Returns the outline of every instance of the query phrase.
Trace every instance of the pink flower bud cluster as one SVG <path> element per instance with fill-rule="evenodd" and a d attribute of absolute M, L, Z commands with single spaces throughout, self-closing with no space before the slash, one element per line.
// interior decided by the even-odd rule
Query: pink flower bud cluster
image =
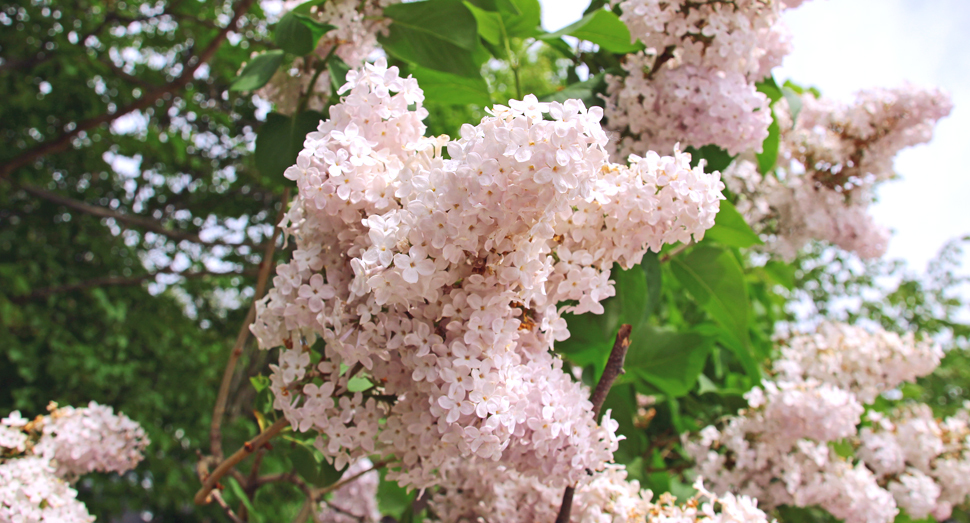
<path fill-rule="evenodd" d="M 315 517 L 316 523 L 378 523 L 381 519 L 381 514 L 378 506 L 377 497 L 380 475 L 373 467 L 373 463 L 368 458 L 362 458 L 350 466 L 343 474 L 341 480 L 363 473 L 355 479 L 346 483 L 331 493 L 330 498 L 322 503 Z"/>
<path fill-rule="evenodd" d="M 781 349 L 781 357 L 774 363 L 775 381 L 764 380 L 763 388 L 754 388 L 745 395 L 750 408 L 731 418 L 720 429 L 710 425 L 685 446 L 697 462 L 696 471 L 711 481 L 716 491 L 741 492 L 755 497 L 768 507 L 786 504 L 801 506 L 818 505 L 846 522 L 885 523 L 893 520 L 897 512 L 893 493 L 880 485 L 877 467 L 867 467 L 869 455 L 859 453 L 862 462 L 855 464 L 834 454 L 827 443 L 855 436 L 866 403 L 871 403 L 881 393 L 932 372 L 938 365 L 943 352 L 933 343 L 916 343 L 912 335 L 901 337 L 881 330 L 873 333 L 849 325 L 823 323 L 815 333 L 796 335 L 785 341 Z M 910 480 L 907 485 L 918 487 Z"/>
<path fill-rule="evenodd" d="M 478 126 L 464 125 L 459 139 L 424 138 L 422 94 L 415 81 L 380 61 L 348 76 L 347 96 L 306 140 L 304 149 L 285 176 L 295 180 L 300 191 L 286 219 L 297 246 L 291 261 L 278 267 L 273 289 L 259 305 L 253 330 L 262 348 L 284 346 L 270 379 L 276 406 L 299 431 L 317 431 L 317 447 L 339 467 L 372 453 L 393 454 L 402 464 L 387 477 L 420 488 L 441 484 L 440 469 L 452 459 L 492 461 L 559 489 L 586 477 L 586 470 L 601 470 L 617 448 L 616 421 L 592 419 L 588 390 L 563 371 L 562 362 L 550 352 L 554 342 L 570 336 L 562 313 L 604 312 L 600 301 L 615 293 L 609 272 L 615 261 L 628 268 L 665 243 L 700 238 L 713 223 L 722 187 L 718 176 L 689 166 L 689 155 L 635 157 L 632 167 L 609 164 L 598 108 L 586 109 L 581 102 L 539 103 L 534 96 L 495 108 Z M 350 377 L 358 373 L 374 386 L 349 394 Z M 323 339 L 323 349 L 312 350 L 316 338 Z"/>
<path fill-rule="evenodd" d="M 31 523 L 92 523 L 96 519 L 89 514 L 85 505 L 77 499 L 77 491 L 64 480 L 54 474 L 54 469 L 49 461 L 40 457 L 29 456 L 0 463 L 0 522 Z"/>
<path fill-rule="evenodd" d="M 0 522 L 34 523 L 41 522 L 89 523 L 94 521 L 83 504 L 76 499 L 77 493 L 70 485 L 79 475 L 94 471 L 124 472 L 133 468 L 142 458 L 142 453 L 149 442 L 141 426 L 121 414 L 115 415 L 111 408 L 91 402 L 88 407 L 79 409 L 69 407 L 59 408 L 53 403 L 49 406 L 50 414 L 32 420 L 24 419 L 17 410 L 0 421 Z"/>
<path fill-rule="evenodd" d="M 967 502 L 970 497 L 970 413 L 965 409 L 943 420 L 935 419 L 929 406 L 922 404 L 908 405 L 887 415 L 871 412 L 868 417 L 872 425 L 865 427 L 859 433 L 860 444 L 856 454 L 876 473 L 880 482 L 891 492 L 897 503 L 912 519 L 922 519 L 929 515 L 940 521 L 950 518 L 953 507 Z"/>
<path fill-rule="evenodd" d="M 581 480 L 575 489 L 570 521 L 579 522 L 593 521 L 614 523 L 639 522 L 697 523 L 703 521 L 723 523 L 767 523 L 767 517 L 753 498 L 729 494 L 718 496 L 706 490 L 700 478 L 694 485 L 699 494 L 680 505 L 668 492 L 653 502 L 651 490 L 641 490 L 637 480 L 628 480 L 625 468 L 620 465 L 609 465 L 602 470 Z M 439 522 L 474 520 L 482 518 L 511 523 L 526 523 L 555 520 L 561 506 L 562 489 L 552 488 L 538 479 L 520 474 L 503 466 L 480 462 L 472 463 L 455 461 L 445 468 L 443 474 L 451 488 L 436 492 L 430 505 Z"/>
<path fill-rule="evenodd" d="M 908 333 L 904 336 L 882 330 L 871 332 L 864 328 L 840 323 L 824 322 L 812 333 L 797 335 L 785 340 L 781 348 L 781 357 L 773 365 L 778 380 L 796 380 L 807 378 L 823 381 L 852 393 L 864 404 L 872 403 L 880 393 L 893 389 L 905 382 L 913 382 L 916 378 L 930 374 L 939 365 L 943 352 L 939 345 L 930 340 L 917 341 L 913 333 Z"/>
<path fill-rule="evenodd" d="M 634 40 L 638 39 L 647 47 L 661 51 L 673 47 L 673 59 L 670 63 L 671 67 L 690 64 L 740 73 L 750 81 L 757 81 L 767 76 L 772 68 L 781 64 L 781 59 L 790 52 L 788 31 L 780 21 L 781 12 L 792 2 L 753 0 L 710 1 L 698 2 L 691 0 L 611 0 L 612 5 L 618 5 L 622 11 L 621 20 L 626 23 Z"/>
<path fill-rule="evenodd" d="M 143 458 L 143 452 L 149 442 L 144 430 L 139 424 L 122 414 L 116 415 L 111 407 L 100 405 L 92 401 L 84 408 L 63 407 L 53 411 L 43 423 L 43 434 L 32 452 L 56 463 L 56 474 L 65 477 L 73 477 L 96 471 L 121 473 L 134 468 Z"/>
<path fill-rule="evenodd" d="M 331 79 L 327 70 L 315 75 L 315 67 L 327 67 L 319 62 L 332 54 L 340 58 L 352 68 L 361 67 L 365 60 L 377 50 L 377 36 L 387 32 L 390 21 L 382 16 L 385 7 L 401 0 L 330 0 L 313 6 L 306 14 L 321 23 L 336 26 L 321 38 L 314 52 L 309 56 L 296 58 L 289 69 L 278 71 L 267 85 L 257 92 L 261 97 L 274 103 L 276 112 L 287 114 L 295 113 L 302 95 L 308 95 L 307 108 L 319 111 L 324 108 L 331 93 Z M 283 11 L 287 12 L 304 3 L 304 0 L 291 0 L 283 3 Z M 314 85 L 309 84 L 316 77 Z"/>
<path fill-rule="evenodd" d="M 746 80 L 741 73 L 688 64 L 673 69 L 663 68 L 651 74 L 650 68 L 656 57 L 650 54 L 640 53 L 628 55 L 622 66 L 628 73 L 626 77 L 609 76 L 605 112 L 610 129 L 619 131 L 621 138 L 615 143 L 616 157 L 623 158 L 631 154 L 653 149 L 668 150 L 678 143 L 699 147 L 706 144 L 715 144 L 735 154 L 750 148 L 760 149 L 772 120 L 767 97 Z"/>
<path fill-rule="evenodd" d="M 698 147 L 713 143 L 734 155 L 748 149 L 760 149 L 772 120 L 768 98 L 756 90 L 755 83 L 766 77 L 791 49 L 789 33 L 779 19 L 786 4 L 776 1 L 766 2 L 759 0 L 697 2 L 685 0 L 611 0 L 622 10 L 621 19 L 628 25 L 633 41 L 639 39 L 648 49 L 626 57 L 622 67 L 629 73 L 624 77 L 609 76 L 605 114 L 609 128 L 624 137 L 615 143 L 618 158 L 647 149 L 667 149 L 675 143 Z"/>
<path fill-rule="evenodd" d="M 772 236 L 768 248 L 790 260 L 809 240 L 825 240 L 868 259 L 881 256 L 888 246 L 889 230 L 874 223 L 868 212 L 875 185 L 893 177 L 892 163 L 897 152 L 906 147 L 929 141 L 936 121 L 950 113 L 952 105 L 947 95 L 937 90 L 925 90 L 907 86 L 899 89 L 880 89 L 858 93 L 855 104 L 843 105 L 807 94 L 801 97 L 802 107 L 794 122 L 787 100 L 774 105 L 782 132 L 777 172 L 773 175 L 761 176 L 750 158 L 737 160 L 724 174 L 731 191 L 743 196 L 737 206 L 755 229 Z"/>

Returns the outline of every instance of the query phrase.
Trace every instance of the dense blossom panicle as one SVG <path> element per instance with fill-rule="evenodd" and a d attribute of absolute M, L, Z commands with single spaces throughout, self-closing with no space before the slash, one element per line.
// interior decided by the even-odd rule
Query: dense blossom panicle
<path fill-rule="evenodd" d="M 142 427 L 123 414 L 116 415 L 111 407 L 100 405 L 92 401 L 84 408 L 63 407 L 53 410 L 43 425 L 43 435 L 34 447 L 33 452 L 55 463 L 57 476 L 73 477 L 96 471 L 107 472 L 123 472 L 133 469 L 141 460 L 149 441 Z"/>
<path fill-rule="evenodd" d="M 648 49 L 625 57 L 623 67 L 628 74 L 622 77 L 609 75 L 605 113 L 608 129 L 623 137 L 614 143 L 615 157 L 622 158 L 648 149 L 663 150 L 678 142 L 685 146 L 717 145 L 733 155 L 749 149 L 760 150 L 772 120 L 768 98 L 756 90 L 755 83 L 767 77 L 791 49 L 789 33 L 779 19 L 786 6 L 783 2 L 755 0 L 696 2 L 684 0 L 612 0 L 622 11 L 620 18 L 629 26 L 632 40 L 640 40 Z"/>
<path fill-rule="evenodd" d="M 77 499 L 77 492 L 63 479 L 55 475 L 50 462 L 44 458 L 29 456 L 0 463 L 0 522 L 21 523 L 92 523 L 96 519 L 89 514 L 84 504 Z"/>
<path fill-rule="evenodd" d="M 361 67 L 366 59 L 376 52 L 378 35 L 385 34 L 391 21 L 382 16 L 384 8 L 401 0 L 330 0 L 312 6 L 306 14 L 318 22 L 336 26 L 322 37 L 313 53 L 305 57 L 297 57 L 290 68 L 278 71 L 267 85 L 257 92 L 261 97 L 274 103 L 276 112 L 291 114 L 296 111 L 302 96 L 307 95 L 306 108 L 319 111 L 325 107 L 332 91 L 332 80 L 327 69 L 316 75 L 316 67 L 326 67 L 321 61 L 332 55 L 337 56 L 352 68 Z M 283 1 L 283 11 L 287 12 L 306 2 L 301 0 Z"/>
<path fill-rule="evenodd" d="M 690 166 L 689 154 L 635 156 L 631 167 L 609 164 L 599 108 L 586 109 L 581 102 L 541 103 L 533 96 L 495 108 L 477 126 L 464 125 L 459 139 L 424 138 L 422 93 L 415 82 L 381 60 L 349 75 L 345 99 L 330 109 L 330 118 L 307 137 L 296 164 L 284 174 L 297 182 L 299 193 L 286 218 L 286 229 L 298 245 L 291 261 L 278 267 L 273 289 L 257 307 L 257 320 L 252 329 L 263 348 L 283 346 L 270 380 L 276 404 L 297 430 L 318 432 L 317 447 L 339 466 L 375 453 L 392 454 L 402 462 L 387 478 L 420 488 L 442 484 L 439 471 L 448 460 L 472 458 L 501 465 L 560 489 L 604 467 L 617 447 L 616 425 L 607 412 L 601 421 L 592 418 L 589 391 L 563 370 L 563 362 L 551 353 L 552 344 L 569 336 L 562 313 L 603 313 L 601 301 L 615 293 L 609 274 L 615 262 L 628 268 L 666 243 L 701 238 L 714 221 L 723 187 L 718 176 Z M 359 372 L 376 386 L 360 392 L 347 393 L 350 376 Z M 322 339 L 322 360 L 311 357 L 316 339 Z"/>
<path fill-rule="evenodd" d="M 880 89 L 861 92 L 853 105 L 843 105 L 805 93 L 801 98 L 801 107 L 796 116 L 785 99 L 773 106 L 782 132 L 777 173 L 773 175 L 761 175 L 750 157 L 741 157 L 725 173 L 725 180 L 733 192 L 741 196 L 737 207 L 756 230 L 772 235 L 769 248 L 786 258 L 791 258 L 810 240 L 825 240 L 868 259 L 881 256 L 888 246 L 889 231 L 874 223 L 868 212 L 875 186 L 893 177 L 892 163 L 896 154 L 903 148 L 928 141 L 937 120 L 949 114 L 952 105 L 948 96 L 938 90 L 927 90 L 908 86 L 897 89 Z"/>
<path fill-rule="evenodd" d="M 622 158 L 648 150 L 668 150 L 678 143 L 688 146 L 700 147 L 707 144 L 715 144 L 734 154 L 753 148 L 760 150 L 772 120 L 768 98 L 745 79 L 741 73 L 688 64 L 674 69 L 663 68 L 655 72 L 648 70 L 655 59 L 653 55 L 641 52 L 626 57 L 623 67 L 629 74 L 625 77 L 610 76 L 608 83 L 605 113 L 611 130 L 617 130 L 622 138 L 615 143 L 616 156 Z"/>
<path fill-rule="evenodd" d="M 31 420 L 23 418 L 18 410 L 0 420 L 0 522 L 25 523 L 45 522 L 54 523 L 89 523 L 94 521 L 83 504 L 76 499 L 78 493 L 68 484 L 82 474 L 94 471 L 125 472 L 133 468 L 141 459 L 148 440 L 140 426 L 122 414 L 115 415 L 111 408 L 91 402 L 88 407 L 77 409 L 70 407 L 59 408 L 53 403 L 49 406 L 50 414 Z"/>
<path fill-rule="evenodd" d="M 790 52 L 791 47 L 787 29 L 778 21 L 785 7 L 796 7 L 790 2 L 755 0 L 742 0 L 699 2 L 688 0 L 611 0 L 612 5 L 618 5 L 622 11 L 620 18 L 628 25 L 633 42 L 638 39 L 647 47 L 661 51 L 671 48 L 673 57 L 668 64 L 673 68 L 687 63 L 741 73 L 750 81 L 758 81 L 769 75 L 772 68 L 781 64 L 781 59 Z"/>
<path fill-rule="evenodd" d="M 862 428 L 859 435 L 860 443 L 857 454 L 877 475 L 881 484 L 886 485 L 898 504 L 915 520 L 931 515 L 938 520 L 948 519 L 954 506 L 963 504 L 970 500 L 970 412 L 963 408 L 955 415 L 943 420 L 935 419 L 929 405 L 915 404 L 905 406 L 886 415 L 873 412 L 867 416 L 872 425 Z"/>
<path fill-rule="evenodd" d="M 378 471 L 373 469 L 373 464 L 368 458 L 362 458 L 347 468 L 341 479 L 349 478 L 361 473 L 363 474 L 332 492 L 329 500 L 322 502 L 319 510 L 315 516 L 317 523 L 378 523 L 381 519 L 377 498 L 380 475 Z"/>
<path fill-rule="evenodd" d="M 640 490 L 638 480 L 628 480 L 625 469 L 618 465 L 609 465 L 603 470 L 585 478 L 576 485 L 570 518 L 574 522 L 631 523 L 635 522 L 696 523 L 704 520 L 713 523 L 768 523 L 766 514 L 757 507 L 757 501 L 747 496 L 736 496 L 730 493 L 718 496 L 707 490 L 700 479 L 694 484 L 699 494 L 679 505 L 673 496 L 665 493 L 653 502 L 651 490 Z M 520 474 L 501 465 L 479 462 L 472 463 L 455 461 L 448 464 L 442 473 L 451 488 L 437 493 L 432 499 L 430 505 L 437 517 L 436 521 L 473 521 L 480 518 L 511 523 L 526 523 L 555 520 L 562 502 L 562 489 L 553 488 L 536 478 Z"/>
<path fill-rule="evenodd" d="M 872 403 L 878 395 L 933 371 L 939 364 L 943 352 L 932 342 L 917 343 L 911 334 L 903 337 L 881 330 L 873 332 L 844 324 L 822 323 L 814 333 L 794 335 L 783 341 L 779 357 L 774 364 L 774 378 L 744 395 L 751 407 L 728 419 L 721 427 L 708 426 L 685 445 L 696 462 L 696 472 L 706 477 L 716 491 L 738 492 L 750 495 L 769 507 L 785 504 L 800 506 L 817 505 L 849 523 L 888 523 L 896 516 L 896 502 L 913 516 L 912 510 L 927 512 L 925 494 L 934 490 L 918 472 L 926 472 L 931 458 L 943 453 L 942 443 L 932 430 L 913 430 L 906 424 L 895 438 L 888 435 L 892 430 L 886 418 L 875 416 L 882 430 L 867 428 L 858 433 L 864 403 Z M 858 464 L 834 454 L 827 443 L 857 436 L 862 437 Z M 910 447 L 924 449 L 921 459 L 906 455 L 898 441 L 914 433 Z M 913 427 L 937 427 L 924 419 Z M 959 420 L 951 422 L 958 431 L 964 427 Z"/>
<path fill-rule="evenodd" d="M 918 342 L 912 332 L 903 336 L 880 329 L 872 332 L 864 328 L 840 323 L 824 322 L 812 333 L 796 335 L 782 342 L 781 357 L 773 364 L 779 380 L 816 379 L 852 393 L 864 404 L 872 403 L 880 393 L 929 374 L 939 365 L 943 352 L 939 345 L 929 340 Z"/>

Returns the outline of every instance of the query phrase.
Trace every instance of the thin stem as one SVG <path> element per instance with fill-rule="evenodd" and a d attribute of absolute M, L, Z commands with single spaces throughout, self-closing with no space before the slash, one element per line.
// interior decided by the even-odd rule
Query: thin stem
<path fill-rule="evenodd" d="M 92 205 L 50 192 L 29 184 L 14 184 L 29 194 L 72 209 L 101 218 L 110 218 L 120 223 L 130 225 L 165 236 L 177 241 L 187 241 L 203 245 L 237 247 L 250 244 L 246 242 L 238 243 L 227 243 L 219 240 L 205 241 L 195 234 L 168 229 L 156 220 L 136 215 L 126 214 L 102 207 Z"/>
<path fill-rule="evenodd" d="M 187 278 L 194 278 L 207 276 L 244 275 L 256 274 L 245 271 L 239 272 L 233 271 L 220 273 L 205 270 L 189 272 L 188 271 L 180 272 L 169 269 L 161 269 L 154 272 L 132 277 L 122 277 L 112 276 L 95 278 L 75 283 L 49 287 L 34 290 L 30 294 L 9 298 L 14 303 L 19 304 L 56 294 L 99 287 L 135 285 L 151 279 L 161 274 L 167 274 Z"/>
<path fill-rule="evenodd" d="M 352 482 L 367 473 L 384 468 L 392 461 L 390 460 L 382 460 L 375 463 L 368 469 L 359 472 L 347 478 L 343 478 L 331 485 L 314 490 L 314 495 L 317 497 L 321 496 L 336 490 L 348 483 Z"/>
<path fill-rule="evenodd" d="M 599 381 L 590 399 L 593 404 L 592 410 L 594 419 L 598 418 L 603 404 L 614 381 L 619 375 L 624 373 L 623 366 L 626 354 L 630 344 L 630 336 L 632 328 L 629 324 L 622 324 L 617 334 L 614 345 Z M 560 509 L 556 519 L 556 523 L 569 523 L 571 508 L 575 491 L 575 486 L 567 486 L 564 492 Z"/>
<path fill-rule="evenodd" d="M 255 304 L 263 297 L 270 270 L 274 266 L 273 261 L 277 240 L 280 233 L 280 225 L 288 203 L 290 191 L 288 187 L 284 192 L 272 235 L 265 247 L 252 304 L 240 329 L 226 366 L 213 412 L 210 430 L 210 450 L 217 461 L 223 458 L 221 426 L 236 365 L 250 334 L 249 327 L 255 319 Z"/>
<path fill-rule="evenodd" d="M 245 523 L 243 519 L 242 519 L 235 513 L 222 496 L 220 491 L 216 490 L 213 490 L 210 495 L 223 510 L 233 523 Z"/>
<path fill-rule="evenodd" d="M 290 425 L 285 417 L 279 420 L 266 430 L 246 443 L 232 455 L 217 466 L 213 472 L 205 478 L 202 486 L 194 498 L 194 502 L 200 506 L 211 502 L 211 492 L 220 479 L 238 464 Z"/>
<path fill-rule="evenodd" d="M 64 133 L 50 141 L 42 143 L 32 149 L 23 152 L 0 167 L 0 178 L 6 178 L 14 171 L 44 156 L 65 150 L 79 134 L 96 128 L 103 124 L 111 122 L 129 113 L 153 106 L 156 101 L 164 97 L 182 89 L 193 80 L 195 72 L 205 63 L 211 60 L 227 37 L 229 32 L 235 29 L 238 22 L 255 0 L 241 0 L 236 6 L 231 20 L 199 54 L 191 56 L 185 61 L 182 74 L 172 82 L 148 92 L 140 99 L 112 113 L 106 113 L 90 119 L 79 122 L 72 130 Z"/>
<path fill-rule="evenodd" d="M 665 263 L 667 262 L 681 253 L 694 244 L 692 242 L 688 242 L 680 245 L 671 250 L 666 254 L 660 258 L 659 263 Z"/>

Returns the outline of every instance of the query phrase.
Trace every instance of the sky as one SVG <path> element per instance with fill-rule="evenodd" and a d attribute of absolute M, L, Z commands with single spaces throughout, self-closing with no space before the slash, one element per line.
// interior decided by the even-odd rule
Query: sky
<path fill-rule="evenodd" d="M 883 184 L 877 191 L 877 202 L 869 210 L 878 222 L 895 231 L 886 257 L 905 259 L 913 270 L 922 271 L 947 240 L 970 234 L 970 162 L 962 158 L 970 149 L 970 52 L 970 2 L 963 0 L 813 0 L 785 13 L 783 19 L 792 31 L 794 51 L 773 74 L 780 83 L 789 78 L 798 84 L 816 86 L 828 97 L 850 103 L 855 92 L 869 88 L 902 86 L 906 81 L 921 87 L 940 87 L 952 96 L 954 108 L 950 116 L 940 121 L 930 143 L 903 150 L 896 158 L 895 169 L 901 179 Z M 554 31 L 579 19 L 589 0 L 540 0 L 543 5 L 543 28 Z M 970 256 L 965 255 L 963 267 L 970 267 Z"/>

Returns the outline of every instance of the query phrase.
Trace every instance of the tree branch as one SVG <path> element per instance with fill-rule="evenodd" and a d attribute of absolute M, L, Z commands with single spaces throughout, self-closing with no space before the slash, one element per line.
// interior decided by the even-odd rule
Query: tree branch
<path fill-rule="evenodd" d="M 193 278 L 206 276 L 235 275 L 254 275 L 254 271 L 228 272 L 214 272 L 205 270 L 190 272 L 180 272 L 169 269 L 162 269 L 155 272 L 137 276 L 127 277 L 112 276 L 96 278 L 75 283 L 38 289 L 33 291 L 29 294 L 10 298 L 13 303 L 24 303 L 31 300 L 42 298 L 55 294 L 97 287 L 135 285 L 151 279 L 160 274 L 168 274 L 186 278 Z"/>
<path fill-rule="evenodd" d="M 251 246 L 250 242 L 246 241 L 239 243 L 229 243 L 218 240 L 206 241 L 201 239 L 198 235 L 166 228 L 156 220 L 137 215 L 126 214 L 102 207 L 92 205 L 51 192 L 29 184 L 19 184 L 18 186 L 27 193 L 80 212 L 103 218 L 110 218 L 119 222 L 135 226 L 170 238 L 179 241 L 185 241 L 210 246 L 224 246 L 228 247 Z"/>
<path fill-rule="evenodd" d="M 194 502 L 200 506 L 211 502 L 211 492 L 220 479 L 238 464 L 290 425 L 284 416 L 276 422 L 265 431 L 247 442 L 231 456 L 217 466 L 215 470 L 205 478 L 202 486 L 194 498 Z"/>
<path fill-rule="evenodd" d="M 674 257 L 678 255 L 684 251 L 688 248 L 693 245 L 693 242 L 687 242 L 676 247 L 672 249 L 666 254 L 660 258 L 659 263 L 665 263 Z"/>
<path fill-rule="evenodd" d="M 231 352 L 224 373 L 214 408 L 210 429 L 210 449 L 216 460 L 223 460 L 221 424 L 225 409 L 236 364 L 243 351 L 244 346 L 250 334 L 249 327 L 255 319 L 255 312 L 256 302 L 263 297 L 270 270 L 274 266 L 273 261 L 276 245 L 280 232 L 280 224 L 287 207 L 290 192 L 288 187 L 284 192 L 272 235 L 266 245 L 261 264 L 253 301 L 245 319 L 237 335 L 237 339 Z"/>
<path fill-rule="evenodd" d="M 80 122 L 71 130 L 50 141 L 44 142 L 29 150 L 21 153 L 0 167 L 0 178 L 6 178 L 14 171 L 44 156 L 65 150 L 79 134 L 115 120 L 126 114 L 150 107 L 158 100 L 169 94 L 180 90 L 193 80 L 194 73 L 214 56 L 220 46 L 226 39 L 229 32 L 235 28 L 239 20 L 255 0 L 240 0 L 236 6 L 231 20 L 200 53 L 189 57 L 184 64 L 182 75 L 165 85 L 147 92 L 142 98 L 112 113 L 107 113 Z"/>
<path fill-rule="evenodd" d="M 594 419 L 598 418 L 604 402 L 613 383 L 618 376 L 624 373 L 623 366 L 626 354 L 630 344 L 630 336 L 632 328 L 629 324 L 622 324 L 617 334 L 614 345 L 599 381 L 590 399 L 593 404 L 593 415 Z M 570 515 L 575 490 L 575 486 L 567 486 L 564 492 L 560 509 L 555 522 L 560 523 L 569 523 Z"/>

